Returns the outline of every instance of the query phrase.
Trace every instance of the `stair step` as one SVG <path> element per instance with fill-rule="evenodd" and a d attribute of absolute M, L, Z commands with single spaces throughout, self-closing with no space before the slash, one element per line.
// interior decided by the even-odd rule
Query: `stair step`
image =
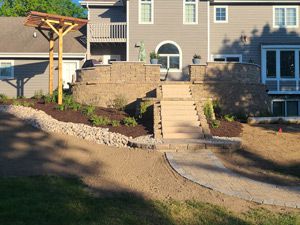
<path fill-rule="evenodd" d="M 197 121 L 199 120 L 198 116 L 194 115 L 196 116 L 184 115 L 169 115 L 165 116 L 162 116 L 162 120 L 165 121 Z"/>
<path fill-rule="evenodd" d="M 164 133 L 163 136 L 164 139 L 199 139 L 204 137 L 203 133 Z"/>
<path fill-rule="evenodd" d="M 195 105 L 195 102 L 193 101 L 161 101 L 161 105 L 167 105 L 165 106 L 174 105 Z"/>
<path fill-rule="evenodd" d="M 165 110 L 165 109 L 161 111 L 161 116 L 179 116 L 183 115 L 190 116 L 198 116 L 196 110 Z"/>
<path fill-rule="evenodd" d="M 198 126 L 185 126 L 183 127 L 165 127 L 161 130 L 165 133 L 202 133 L 202 128 Z"/>
<path fill-rule="evenodd" d="M 163 120 L 161 121 L 163 130 L 165 126 L 166 127 L 183 127 L 196 126 L 200 126 L 200 121 L 184 121 L 168 120 Z"/>

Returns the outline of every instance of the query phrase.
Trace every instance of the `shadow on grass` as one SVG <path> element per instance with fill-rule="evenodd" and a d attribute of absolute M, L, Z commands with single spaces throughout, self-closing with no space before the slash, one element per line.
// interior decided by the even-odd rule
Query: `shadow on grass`
<path fill-rule="evenodd" d="M 178 224 L 218 224 L 227 225 L 241 224 L 245 225 L 250 224 L 232 215 L 228 212 L 218 207 L 206 204 L 193 202 L 162 202 L 147 200 L 134 194 L 122 193 L 117 193 L 112 197 L 107 198 L 94 197 L 89 193 L 84 185 L 76 179 L 67 179 L 56 177 L 29 177 L 25 178 L 1 178 L 0 193 L 1 200 L 0 205 L 0 223 L 5 225 L 16 224 L 24 224 L 28 225 L 35 224 L 57 224 L 61 225 L 70 224 L 107 224 L 114 225 L 127 224 L 133 225 L 154 224 L 152 225 L 163 224 L 169 225 Z"/>

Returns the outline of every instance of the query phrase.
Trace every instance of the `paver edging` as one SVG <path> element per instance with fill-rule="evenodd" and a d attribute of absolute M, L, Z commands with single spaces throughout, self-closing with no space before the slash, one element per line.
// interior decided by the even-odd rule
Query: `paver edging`
<path fill-rule="evenodd" d="M 211 184 L 202 181 L 198 179 L 195 179 L 190 173 L 185 170 L 174 160 L 173 153 L 171 153 L 166 152 L 165 157 L 171 168 L 177 173 L 183 177 L 201 186 L 218 192 L 224 194 L 234 197 L 235 197 L 248 201 L 254 202 L 260 204 L 273 205 L 294 208 L 300 208 L 300 202 L 290 201 L 280 201 L 273 199 L 265 199 L 258 197 L 254 197 L 249 194 L 249 196 L 246 195 L 242 193 L 238 193 L 237 191 L 229 190 L 227 189 L 223 190 Z M 281 186 L 270 184 L 265 183 L 253 180 L 249 178 L 244 177 L 235 173 L 230 170 L 229 170 L 234 176 L 238 176 L 239 178 L 246 179 L 259 183 L 270 186 L 276 189 L 280 188 L 283 189 L 289 190 L 296 191 L 300 192 L 300 187 L 296 187 L 294 188 L 286 186 Z"/>

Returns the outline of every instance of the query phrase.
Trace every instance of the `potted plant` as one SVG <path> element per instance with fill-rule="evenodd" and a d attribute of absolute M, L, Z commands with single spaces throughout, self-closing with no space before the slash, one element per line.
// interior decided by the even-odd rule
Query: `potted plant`
<path fill-rule="evenodd" d="M 201 56 L 196 54 L 193 56 L 193 64 L 200 64 L 201 60 Z"/>
<path fill-rule="evenodd" d="M 150 63 L 153 64 L 158 64 L 159 54 L 158 54 L 153 51 L 153 52 L 150 53 Z"/>

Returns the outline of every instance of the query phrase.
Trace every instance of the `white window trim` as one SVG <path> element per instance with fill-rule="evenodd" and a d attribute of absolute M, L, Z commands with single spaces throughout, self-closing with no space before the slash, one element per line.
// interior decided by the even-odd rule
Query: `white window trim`
<path fill-rule="evenodd" d="M 276 102 L 284 102 L 285 106 L 285 111 L 284 115 L 285 113 L 284 117 L 289 117 L 291 116 L 287 116 L 287 102 L 290 101 L 298 101 L 298 116 L 295 117 L 300 117 L 300 99 L 273 99 L 271 102 L 271 111 L 273 115 L 274 112 L 273 107 L 273 103 Z"/>
<path fill-rule="evenodd" d="M 228 7 L 229 6 L 214 6 L 214 23 L 228 23 L 229 14 L 228 16 L 229 13 L 228 8 Z M 224 21 L 220 21 L 216 20 L 216 12 L 217 8 L 225 8 L 226 12 L 226 20 Z"/>
<path fill-rule="evenodd" d="M 154 24 L 154 0 L 151 0 L 151 22 L 143 22 L 141 19 L 141 6 L 142 2 L 143 1 L 139 0 L 138 13 L 139 24 Z"/>
<path fill-rule="evenodd" d="M 225 63 L 240 63 L 244 62 L 242 60 L 242 54 L 219 54 L 215 55 L 211 55 L 211 61 L 214 62 L 215 62 L 214 59 L 217 58 L 225 58 L 224 64 Z M 227 62 L 226 58 L 228 58 L 229 57 L 234 57 L 239 58 L 239 62 Z"/>
<path fill-rule="evenodd" d="M 186 25 L 197 25 L 199 21 L 198 17 L 199 9 L 199 5 L 198 1 L 200 0 L 195 0 L 195 3 L 194 3 L 196 7 L 196 13 L 195 11 L 196 21 L 194 22 L 186 22 L 186 15 L 185 13 L 186 9 L 185 11 L 186 4 L 191 4 L 190 2 L 186 2 L 186 0 L 183 0 L 183 24 Z"/>
<path fill-rule="evenodd" d="M 273 6 L 273 28 L 298 28 L 299 26 L 299 7 L 297 6 Z M 275 9 L 279 9 L 277 8 L 284 8 L 286 10 L 288 8 L 295 8 L 296 10 L 296 25 L 288 25 L 280 26 L 276 25 L 275 14 Z M 286 12 L 285 15 L 286 17 Z"/>
<path fill-rule="evenodd" d="M 181 72 L 182 70 L 182 50 L 179 45 L 176 42 L 168 40 L 166 41 L 164 41 L 158 44 L 155 50 L 156 54 L 158 52 L 159 48 L 165 44 L 171 44 L 175 45 L 178 49 L 179 50 L 179 54 L 174 54 L 174 56 L 179 56 L 179 69 L 169 69 L 169 73 L 170 72 Z M 167 72 L 168 70 L 166 69 L 161 69 L 161 72 Z M 160 54 L 160 56 L 169 56 L 169 54 L 165 55 L 166 54 Z"/>
<path fill-rule="evenodd" d="M 277 91 L 270 91 L 267 93 L 272 94 L 300 94 L 300 88 L 299 84 L 300 80 L 300 71 L 299 67 L 300 67 L 299 59 L 300 49 L 300 45 L 272 45 L 268 46 L 262 46 L 261 53 L 262 66 L 261 73 L 262 83 L 266 85 L 266 81 L 276 81 L 277 83 Z M 280 73 L 280 51 L 295 51 L 295 77 L 293 78 L 281 78 Z M 276 51 L 276 61 L 277 59 L 276 68 L 276 77 L 270 78 L 268 78 L 266 73 L 267 71 L 267 64 L 266 55 L 267 51 Z M 295 81 L 296 83 L 296 90 L 294 91 L 280 91 L 280 81 Z"/>
<path fill-rule="evenodd" d="M 12 67 L 11 71 L 11 75 L 9 76 L 7 76 L 3 77 L 5 76 L 0 76 L 0 80 L 10 79 L 14 78 L 14 60 L 0 60 L 0 66 L 1 68 L 1 63 L 11 63 Z"/>

